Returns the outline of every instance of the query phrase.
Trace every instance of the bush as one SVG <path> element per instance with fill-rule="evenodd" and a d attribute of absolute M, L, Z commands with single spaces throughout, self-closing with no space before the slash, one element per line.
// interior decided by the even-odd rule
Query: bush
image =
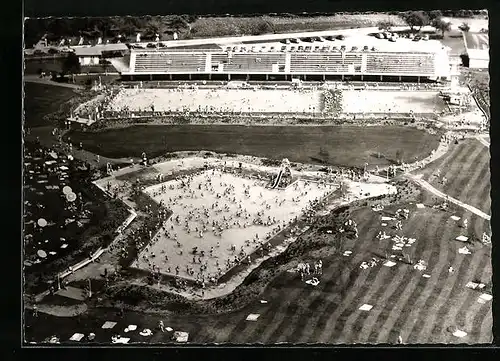
<path fill-rule="evenodd" d="M 468 23 L 465 22 L 463 23 L 459 26 L 459 29 L 465 32 L 468 32 L 470 29 L 470 27 Z"/>

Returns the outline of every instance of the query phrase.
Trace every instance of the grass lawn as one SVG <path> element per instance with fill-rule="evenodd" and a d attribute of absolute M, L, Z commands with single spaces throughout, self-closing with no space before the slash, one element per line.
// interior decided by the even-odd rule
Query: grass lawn
<path fill-rule="evenodd" d="M 362 167 L 366 161 L 371 165 L 385 165 L 396 158 L 396 153 L 400 153 L 405 161 L 409 161 L 426 156 L 438 145 L 439 135 L 432 135 L 423 131 L 407 127 L 382 127 L 332 126 L 316 127 L 284 126 L 280 127 L 266 126 L 222 126 L 212 125 L 206 126 L 194 125 L 171 126 L 165 125 L 147 125 L 91 132 L 73 131 L 68 134 L 74 143 L 82 142 L 87 150 L 112 158 L 140 156 L 143 151 L 151 158 L 172 151 L 206 150 L 227 153 L 245 154 L 276 159 L 288 158 L 292 161 L 307 163 L 315 162 L 319 163 L 324 162 L 334 165 L 354 166 Z"/>
<path fill-rule="evenodd" d="M 30 127 L 46 126 L 51 124 L 44 120 L 42 116 L 58 111 L 63 104 L 76 95 L 72 88 L 61 87 L 43 84 L 26 82 L 24 85 L 24 102 L 25 126 Z"/>
<path fill-rule="evenodd" d="M 390 20 L 397 25 L 405 25 L 404 21 L 398 15 L 378 14 L 336 14 L 338 15 L 307 17 L 285 17 L 281 16 L 277 17 L 266 16 L 260 17 L 220 17 L 200 18 L 191 24 L 191 31 L 183 36 L 194 38 L 202 38 L 228 36 L 259 35 L 269 33 L 281 33 L 332 30 L 338 30 L 350 28 L 372 27 L 382 20 Z"/>
<path fill-rule="evenodd" d="M 479 209 L 488 214 L 491 212 L 491 205 L 490 192 L 491 188 L 490 173 L 490 157 L 489 148 L 486 147 L 476 139 L 468 139 L 460 142 L 458 145 L 452 144 L 449 152 L 444 156 L 428 165 L 425 169 L 416 171 L 416 173 L 423 173 L 425 179 L 436 188 L 449 195 Z M 439 169 L 440 176 L 436 177 Z M 447 179 L 443 183 L 443 177 Z"/>
<path fill-rule="evenodd" d="M 391 240 L 377 241 L 375 237 L 381 229 L 393 236 L 396 230 L 381 225 L 380 214 L 365 206 L 349 213 L 358 225 L 359 235 L 358 240 L 348 239 L 342 248 L 353 252 L 349 258 L 339 254 L 323 257 L 323 274 L 318 276 L 320 283 L 317 287 L 306 285 L 297 274 L 283 272 L 255 300 L 239 311 L 208 316 L 177 313 L 160 316 L 166 326 L 188 332 L 190 343 L 259 343 L 270 344 L 278 342 L 301 343 L 395 343 L 401 334 L 405 343 L 468 343 L 491 342 L 491 301 L 481 305 L 475 301 L 481 292 L 466 288 L 465 283 L 477 279 L 487 284 L 491 283 L 490 247 L 477 247 L 472 255 L 461 255 L 456 250 L 464 245 L 451 240 L 462 230 L 450 218 L 451 213 L 428 208 L 419 210 L 413 204 L 396 204 L 387 211 L 394 211 L 399 207 L 410 208 L 410 218 L 403 222 L 403 235 L 418 239 L 413 245 L 405 250 L 415 262 L 421 259 L 427 262 L 427 269 L 423 272 L 403 263 L 398 263 L 392 268 L 379 264 L 372 268 L 360 269 L 359 264 L 379 255 L 391 244 Z M 115 316 L 112 309 L 98 309 L 74 320 L 53 319 L 44 332 L 34 324 L 28 331 L 31 337 L 42 339 L 55 332 L 64 342 L 75 332 L 87 333 L 95 331 L 98 342 L 109 342 L 112 332 L 100 329 L 105 320 L 119 321 L 116 330 L 125 328 L 129 324 L 137 324 L 139 329 L 150 328 L 155 334 L 150 338 L 141 338 L 135 333 L 128 334 L 132 342 L 172 342 L 168 333 L 157 332 L 158 316 L 136 312 L 127 312 L 122 319 Z M 470 217 L 469 234 L 481 235 L 486 222 L 480 218 L 462 213 L 460 216 Z M 451 335 L 448 327 L 456 327 L 468 332 L 467 338 L 459 339 Z M 368 313 L 357 310 L 364 302 L 375 306 Z M 261 314 L 256 323 L 244 320 L 249 313 Z M 300 260 L 312 262 L 311 255 L 305 254 Z M 44 314 L 36 323 L 48 322 Z M 447 271 L 450 265 L 456 270 L 452 275 Z M 431 274 L 430 279 L 422 278 L 423 273 Z M 266 305 L 259 302 L 266 299 Z"/>

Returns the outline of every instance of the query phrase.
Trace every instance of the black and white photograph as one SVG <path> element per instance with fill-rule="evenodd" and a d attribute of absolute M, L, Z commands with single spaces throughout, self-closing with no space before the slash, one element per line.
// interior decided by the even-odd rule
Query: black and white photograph
<path fill-rule="evenodd" d="M 491 232 L 489 23 L 488 10 L 416 10 L 373 12 L 290 13 L 205 15 L 199 14 L 96 17 L 24 17 L 23 81 L 22 270 L 23 279 L 22 340 L 24 346 L 199 345 L 472 345 L 493 343 Z"/>

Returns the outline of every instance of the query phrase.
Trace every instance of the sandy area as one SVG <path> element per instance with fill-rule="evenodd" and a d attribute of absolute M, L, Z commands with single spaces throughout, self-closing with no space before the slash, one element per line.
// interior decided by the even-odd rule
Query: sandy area
<path fill-rule="evenodd" d="M 153 106 L 155 111 L 201 111 L 205 112 L 282 113 L 319 113 L 322 89 L 299 91 L 278 89 L 274 90 L 264 89 L 257 90 L 233 89 L 122 89 L 109 105 L 110 110 L 118 111 L 126 109 L 133 111 L 151 111 Z M 391 91 L 369 90 L 343 90 L 343 113 L 409 113 L 411 109 L 416 113 L 430 113 L 443 110 L 446 106 L 436 92 L 428 91 Z"/>
<path fill-rule="evenodd" d="M 150 111 L 153 105 L 155 111 L 201 111 L 208 112 L 212 111 L 221 112 L 254 112 L 263 113 L 274 112 L 293 113 L 318 111 L 320 102 L 320 91 L 307 91 L 303 92 L 286 90 L 267 90 L 263 89 L 254 91 L 250 89 L 131 89 L 122 89 L 109 106 L 110 110 L 118 111 L 126 108 L 136 111 Z"/>
<path fill-rule="evenodd" d="M 438 96 L 438 92 L 428 91 L 388 91 L 366 90 L 354 90 L 350 91 L 343 91 L 343 113 L 408 113 L 412 111 L 415 113 L 429 113 L 442 111 L 446 106 L 443 100 Z"/>
<path fill-rule="evenodd" d="M 192 177 L 189 186 L 182 187 L 181 180 L 174 180 L 149 187 L 144 191 L 157 202 L 164 201 L 173 212 L 173 216 L 165 223 L 165 229 L 158 232 L 154 237 L 154 243 L 141 253 L 134 265 L 139 268 L 150 268 L 153 264 L 165 273 L 175 274 L 175 268 L 179 265 L 179 276 L 187 278 L 196 279 L 202 264 L 206 264 L 206 270 L 202 273 L 207 277 L 224 273 L 233 266 L 227 264 L 228 260 L 232 261 L 242 251 L 249 255 L 269 239 L 269 237 L 278 231 L 277 227 L 285 225 L 304 210 L 309 202 L 322 197 L 331 191 L 335 190 L 335 186 L 329 184 L 321 185 L 315 182 L 298 181 L 285 190 L 278 190 L 265 188 L 268 182 L 255 179 L 244 178 L 219 171 L 209 170 Z M 195 264 L 193 260 L 192 247 L 198 247 Z M 193 268 L 194 274 L 188 274 L 186 264 Z M 222 232 L 212 225 L 214 221 L 223 228 Z M 201 235 L 195 228 L 202 229 L 204 224 L 207 228 Z M 264 224 L 254 224 L 254 220 L 261 220 Z M 204 257 L 199 253 L 204 250 Z M 235 251 L 230 250 L 234 244 Z"/>

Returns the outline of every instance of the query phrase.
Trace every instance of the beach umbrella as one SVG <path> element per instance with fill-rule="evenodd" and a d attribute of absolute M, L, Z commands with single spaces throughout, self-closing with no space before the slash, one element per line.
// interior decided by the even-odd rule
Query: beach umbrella
<path fill-rule="evenodd" d="M 72 188 L 68 186 L 64 186 L 62 192 L 63 190 L 63 194 L 67 195 L 73 193 Z"/>
<path fill-rule="evenodd" d="M 37 223 L 40 227 L 45 227 L 47 225 L 47 221 L 43 218 L 40 218 Z"/>
<path fill-rule="evenodd" d="M 69 202 L 73 202 L 75 201 L 77 197 L 75 193 L 70 193 L 66 195 L 66 197 Z"/>
<path fill-rule="evenodd" d="M 47 253 L 46 252 L 42 250 L 38 250 L 37 253 L 37 255 L 41 258 L 45 258 L 47 257 Z"/>

